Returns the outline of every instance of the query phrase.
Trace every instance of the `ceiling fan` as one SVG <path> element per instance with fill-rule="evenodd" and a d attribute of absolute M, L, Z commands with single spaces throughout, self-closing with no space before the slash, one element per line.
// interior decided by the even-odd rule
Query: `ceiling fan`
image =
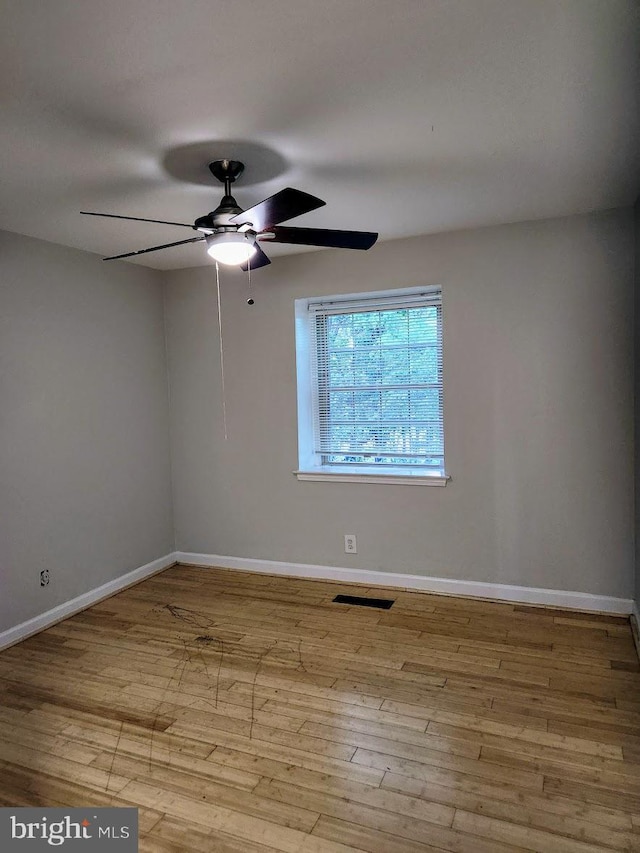
<path fill-rule="evenodd" d="M 198 232 L 198 236 L 184 240 L 108 257 L 102 260 L 121 259 L 189 243 L 206 242 L 208 254 L 220 263 L 238 266 L 246 272 L 270 264 L 269 258 L 258 245 L 259 241 L 315 246 L 367 250 L 377 241 L 378 233 L 370 232 L 282 226 L 279 224 L 325 205 L 323 200 L 299 190 L 287 188 L 243 211 L 231 194 L 231 186 L 244 171 L 244 163 L 235 160 L 221 159 L 210 163 L 209 168 L 215 178 L 224 184 L 224 196 L 216 209 L 196 219 L 193 224 L 85 211 L 80 212 L 87 215 L 156 223 L 190 228 Z"/>

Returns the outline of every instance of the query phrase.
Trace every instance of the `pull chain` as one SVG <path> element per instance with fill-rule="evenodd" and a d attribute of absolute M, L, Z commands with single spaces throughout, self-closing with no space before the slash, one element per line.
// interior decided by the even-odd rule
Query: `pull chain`
<path fill-rule="evenodd" d="M 228 437 L 227 432 L 226 401 L 224 363 L 223 338 L 222 328 L 220 287 L 219 268 L 217 260 L 215 265 L 216 269 L 217 299 L 218 326 L 219 330 L 220 359 L 221 371 L 221 380 L 222 400 L 224 437 L 226 441 Z"/>
<path fill-rule="evenodd" d="M 251 285 L 251 258 L 249 258 L 247 262 L 248 282 L 248 286 L 249 296 L 247 300 L 248 305 L 254 305 L 254 300 L 252 296 Z"/>

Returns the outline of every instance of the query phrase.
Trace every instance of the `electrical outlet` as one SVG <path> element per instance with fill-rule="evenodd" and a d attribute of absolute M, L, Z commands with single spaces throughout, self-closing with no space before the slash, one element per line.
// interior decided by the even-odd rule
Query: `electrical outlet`
<path fill-rule="evenodd" d="M 42 570 L 40 573 L 40 587 L 44 587 L 48 585 L 50 581 L 50 574 L 49 570 Z"/>
<path fill-rule="evenodd" d="M 357 553 L 357 540 L 355 534 L 345 534 L 344 539 L 344 547 L 345 553 L 353 554 Z"/>

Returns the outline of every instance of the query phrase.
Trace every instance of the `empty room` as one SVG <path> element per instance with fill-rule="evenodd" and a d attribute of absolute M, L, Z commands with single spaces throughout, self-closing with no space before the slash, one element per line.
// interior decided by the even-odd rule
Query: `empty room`
<path fill-rule="evenodd" d="M 0 845 L 1 853 L 86 845 L 126 853 L 423 853 L 585 853 L 640 850 L 640 546 L 639 242 L 640 238 L 640 5 L 634 0 L 86 0 L 0 0 Z"/>

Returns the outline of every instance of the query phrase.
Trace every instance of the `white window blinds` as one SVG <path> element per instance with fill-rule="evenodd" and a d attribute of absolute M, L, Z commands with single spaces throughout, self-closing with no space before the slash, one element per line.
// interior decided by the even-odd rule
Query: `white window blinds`
<path fill-rule="evenodd" d="M 440 289 L 432 289 L 421 294 L 357 298 L 347 301 L 309 302 L 311 374 L 313 390 L 313 431 L 314 451 L 321 456 L 321 465 L 419 467 L 424 471 L 444 473 L 442 357 L 442 314 Z"/>

